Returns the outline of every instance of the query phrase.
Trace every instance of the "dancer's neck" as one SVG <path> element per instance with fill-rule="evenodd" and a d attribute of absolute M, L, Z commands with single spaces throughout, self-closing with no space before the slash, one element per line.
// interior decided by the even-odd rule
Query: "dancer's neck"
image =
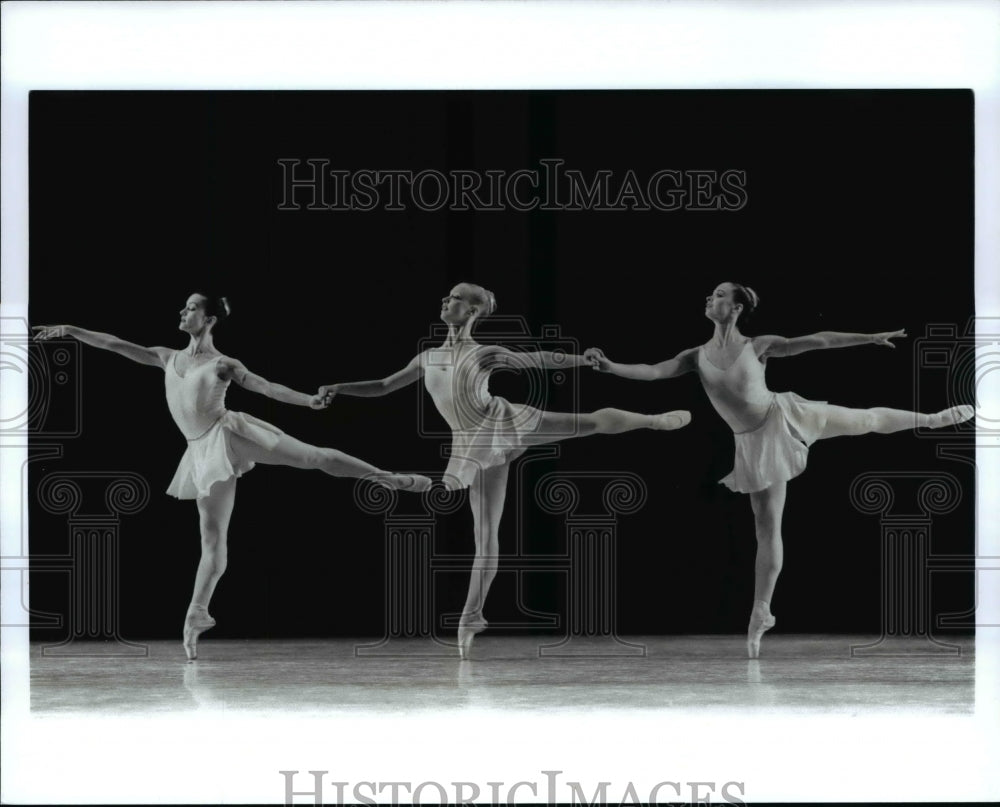
<path fill-rule="evenodd" d="M 716 322 L 713 336 L 711 340 L 711 344 L 719 349 L 723 349 L 732 345 L 744 342 L 745 338 L 734 322 L 728 322 L 722 323 Z"/>
<path fill-rule="evenodd" d="M 471 338 L 471 321 L 459 326 L 449 324 L 448 334 L 441 348 L 458 348 L 475 345 L 475 341 Z"/>
<path fill-rule="evenodd" d="M 187 348 L 184 352 L 192 357 L 217 352 L 215 348 L 213 339 L 210 331 L 205 331 L 197 335 L 192 334 Z"/>

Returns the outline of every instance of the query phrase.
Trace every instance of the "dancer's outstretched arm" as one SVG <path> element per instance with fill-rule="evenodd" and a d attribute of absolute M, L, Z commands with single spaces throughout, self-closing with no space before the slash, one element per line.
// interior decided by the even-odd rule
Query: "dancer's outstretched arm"
<path fill-rule="evenodd" d="M 894 331 L 871 334 L 843 333 L 826 331 L 799 337 L 788 338 L 776 335 L 757 336 L 753 338 L 755 348 L 760 358 L 793 356 L 805 352 L 814 350 L 849 347 L 867 344 L 873 344 L 894 348 L 891 339 L 907 337 L 904 329 Z"/>
<path fill-rule="evenodd" d="M 610 361 L 599 348 L 591 348 L 584 352 L 584 359 L 596 370 L 635 380 L 657 380 L 675 377 L 696 370 L 696 360 L 698 348 L 690 348 L 682 351 L 672 358 L 655 364 L 622 364 Z"/>
<path fill-rule="evenodd" d="M 288 387 L 274 383 L 248 370 L 240 361 L 227 357 L 223 357 L 218 361 L 217 370 L 219 377 L 225 380 L 230 379 L 245 389 L 258 393 L 278 401 L 295 405 L 308 406 L 314 409 L 325 409 L 330 402 L 321 394 L 311 395 L 293 390 Z"/>
<path fill-rule="evenodd" d="M 91 331 L 71 325 L 56 325 L 52 326 L 32 326 L 36 340 L 46 340 L 55 338 L 72 337 L 86 344 L 114 352 L 139 363 L 163 368 L 172 351 L 165 347 L 144 347 L 121 339 L 110 334 Z"/>
<path fill-rule="evenodd" d="M 415 356 L 402 370 L 381 379 L 367 381 L 339 383 L 324 385 L 319 388 L 318 395 L 325 398 L 329 402 L 336 394 L 342 394 L 360 397 L 377 397 L 386 395 L 412 383 L 422 377 L 423 372 L 419 356 Z"/>
<path fill-rule="evenodd" d="M 551 351 L 513 351 L 501 346 L 490 346 L 483 349 L 482 354 L 477 358 L 490 369 L 516 369 L 530 367 L 555 370 L 571 368 L 587 365 L 591 363 L 585 356 Z"/>

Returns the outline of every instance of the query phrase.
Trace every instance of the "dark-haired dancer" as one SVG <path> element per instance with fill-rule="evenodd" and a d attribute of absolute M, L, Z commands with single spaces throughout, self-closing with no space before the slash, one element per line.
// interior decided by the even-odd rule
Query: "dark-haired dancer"
<path fill-rule="evenodd" d="M 382 396 L 423 378 L 425 386 L 453 433 L 450 458 L 443 481 L 449 489 L 469 488 L 474 523 L 476 550 L 468 594 L 459 626 L 458 642 L 461 658 L 468 658 L 473 637 L 488 626 L 482 610 L 498 566 L 498 530 L 503 510 L 510 462 L 524 452 L 527 447 L 590 434 L 613 434 L 638 429 L 677 429 L 691 421 L 686 410 L 650 416 L 611 408 L 583 414 L 547 412 L 492 396 L 487 389 L 491 372 L 503 368 L 573 368 L 586 363 L 582 356 L 554 354 L 548 351 L 513 352 L 503 347 L 480 345 L 472 337 L 474 322 L 493 313 L 497 304 L 492 293 L 475 284 L 459 283 L 442 301 L 440 317 L 448 326 L 448 334 L 441 347 L 420 352 L 403 370 L 380 380 L 326 385 L 319 389 L 327 402 L 335 395 Z"/>
<path fill-rule="evenodd" d="M 774 393 L 765 387 L 765 365 L 768 358 L 790 356 L 812 350 L 870 344 L 894 347 L 890 340 L 906 336 L 903 330 L 866 335 L 828 332 L 793 338 L 772 335 L 747 337 L 737 327 L 757 305 L 757 295 L 747 287 L 729 282 L 720 284 L 706 300 L 705 315 L 715 324 L 712 338 L 703 345 L 685 350 L 670 359 L 654 365 L 613 363 L 599 349 L 589 349 L 584 355 L 598 370 L 637 380 L 659 380 L 696 371 L 712 405 L 735 433 L 735 469 L 721 481 L 733 491 L 750 494 L 756 529 L 755 600 L 748 625 L 747 646 L 749 658 L 757 658 L 762 634 L 776 623 L 769 606 L 782 565 L 781 521 L 787 481 L 799 475 L 806 467 L 808 446 L 817 439 L 871 433 L 890 433 L 917 427 L 937 428 L 961 423 L 974 415 L 973 406 L 957 406 L 931 415 L 886 408 L 854 409 L 806 400 L 792 392 Z"/>
<path fill-rule="evenodd" d="M 207 610 L 217 583 L 227 567 L 227 532 L 234 503 L 237 478 L 259 463 L 320 470 L 337 477 L 369 478 L 386 487 L 416 491 L 427 490 L 432 480 L 421 476 L 389 473 L 334 449 L 316 447 L 297 440 L 270 424 L 246 414 L 225 410 L 224 399 L 230 382 L 282 402 L 322 409 L 329 403 L 322 396 L 305 394 L 271 382 L 249 371 L 242 363 L 217 351 L 212 332 L 230 311 L 225 298 L 212 298 L 193 293 L 180 312 L 179 329 L 190 336 L 186 350 L 140 346 L 109 335 L 67 325 L 33 327 L 37 339 L 70 336 L 92 346 L 110 350 L 137 362 L 164 369 L 167 404 L 174 419 L 187 441 L 187 449 L 166 492 L 180 499 L 197 499 L 201 533 L 201 554 L 192 597 L 183 628 L 183 644 L 189 659 L 196 659 L 198 635 L 216 624 Z"/>

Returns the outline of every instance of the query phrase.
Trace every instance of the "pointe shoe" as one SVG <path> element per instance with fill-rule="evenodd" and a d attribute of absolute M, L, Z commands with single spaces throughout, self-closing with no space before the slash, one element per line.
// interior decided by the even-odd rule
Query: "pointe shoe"
<path fill-rule="evenodd" d="M 975 408 L 971 405 L 958 405 L 949 408 L 938 413 L 934 416 L 937 420 L 936 424 L 931 428 L 941 428 L 949 426 L 955 426 L 971 419 L 975 416 Z"/>
<path fill-rule="evenodd" d="M 444 474 L 440 483 L 446 491 L 451 492 L 461 490 L 465 487 L 459 478 L 451 474 Z"/>
<path fill-rule="evenodd" d="M 755 659 L 759 657 L 760 643 L 762 637 L 764 633 L 775 625 L 776 621 L 775 617 L 761 608 L 755 606 L 752 612 L 748 628 L 746 644 L 747 648 L 748 658 Z"/>
<path fill-rule="evenodd" d="M 471 647 L 475 635 L 486 629 L 488 623 L 481 615 L 480 617 L 461 621 L 458 630 L 458 642 L 460 658 L 463 660 L 467 660 L 471 659 Z"/>
<path fill-rule="evenodd" d="M 188 613 L 183 627 L 183 646 L 189 661 L 197 660 L 197 644 L 200 634 L 216 625 L 215 619 L 210 616 L 206 609 L 200 609 Z"/>
<path fill-rule="evenodd" d="M 653 424 L 650 428 L 661 430 L 675 430 L 683 427 L 689 424 L 692 418 L 690 412 L 686 410 L 677 410 L 653 416 Z"/>
<path fill-rule="evenodd" d="M 373 481 L 377 484 L 390 489 L 419 493 L 423 492 L 429 489 L 433 483 L 431 479 L 425 476 L 414 474 L 387 474 L 373 477 Z"/>

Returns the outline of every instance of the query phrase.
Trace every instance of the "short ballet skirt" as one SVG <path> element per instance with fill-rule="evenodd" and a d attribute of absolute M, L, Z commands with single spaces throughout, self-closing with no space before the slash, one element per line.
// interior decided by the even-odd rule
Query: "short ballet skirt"
<path fill-rule="evenodd" d="M 247 414 L 227 411 L 201 436 L 188 442 L 188 447 L 166 492 L 180 499 L 194 499 L 207 497 L 214 483 L 225 481 L 234 476 L 239 477 L 254 467 L 255 463 L 239 454 L 230 444 L 229 435 L 235 433 L 252 442 L 269 449 L 276 447 L 283 432 L 275 426 Z"/>
<path fill-rule="evenodd" d="M 527 447 L 526 438 L 537 434 L 542 412 L 528 405 L 512 404 L 502 397 L 493 396 L 488 403 L 480 425 L 474 429 L 453 432 L 450 459 L 444 475 L 456 478 L 462 487 L 469 487 L 478 471 L 505 463 L 523 454 Z"/>
<path fill-rule="evenodd" d="M 750 493 L 763 490 L 774 484 L 792 479 L 805 471 L 809 447 L 823 433 L 827 418 L 827 403 L 807 400 L 792 392 L 775 393 L 770 409 L 761 425 L 750 431 L 735 434 L 735 448 L 734 469 L 719 482 L 738 493 Z"/>

